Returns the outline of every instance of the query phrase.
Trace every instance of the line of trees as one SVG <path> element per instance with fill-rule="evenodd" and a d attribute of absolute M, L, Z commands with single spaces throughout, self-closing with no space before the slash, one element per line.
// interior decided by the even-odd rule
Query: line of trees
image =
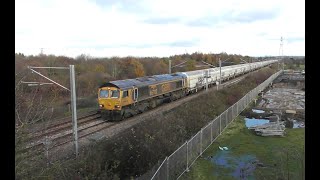
<path fill-rule="evenodd" d="M 20 79 L 29 71 L 26 66 L 69 66 L 71 63 L 75 65 L 76 76 L 77 96 L 86 96 L 95 95 L 98 87 L 105 82 L 109 81 L 133 78 L 158 74 L 163 74 L 168 73 L 169 59 L 172 61 L 172 66 L 187 61 L 183 66 L 173 67 L 172 73 L 176 72 L 189 71 L 199 69 L 207 68 L 210 66 L 197 66 L 197 64 L 205 65 L 201 61 L 211 64 L 215 66 L 219 65 L 218 61 L 219 57 L 223 60 L 229 58 L 229 64 L 237 64 L 241 62 L 240 58 L 244 59 L 248 59 L 251 57 L 232 54 L 229 55 L 225 52 L 217 54 L 206 54 L 197 52 L 190 54 L 175 55 L 168 57 L 158 58 L 160 57 L 122 57 L 96 58 L 89 55 L 82 54 L 74 58 L 62 56 L 46 55 L 42 54 L 34 56 L 33 55 L 27 56 L 21 53 L 15 53 L 15 64 L 16 80 Z M 41 69 L 40 72 L 48 77 L 58 81 L 62 84 L 69 86 L 69 75 L 67 71 L 64 71 L 52 69 Z M 32 76 L 34 81 L 42 79 L 40 77 Z M 26 78 L 30 80 L 30 77 Z M 25 88 L 27 91 L 28 87 Z"/>

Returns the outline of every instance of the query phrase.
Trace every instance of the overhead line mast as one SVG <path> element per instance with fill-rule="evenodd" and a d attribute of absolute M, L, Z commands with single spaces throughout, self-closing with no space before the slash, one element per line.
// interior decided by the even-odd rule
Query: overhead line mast
<path fill-rule="evenodd" d="M 280 59 L 282 62 L 282 69 L 284 69 L 284 65 L 283 58 L 284 58 L 283 53 L 283 37 L 281 37 L 280 42 L 279 55 Z"/>

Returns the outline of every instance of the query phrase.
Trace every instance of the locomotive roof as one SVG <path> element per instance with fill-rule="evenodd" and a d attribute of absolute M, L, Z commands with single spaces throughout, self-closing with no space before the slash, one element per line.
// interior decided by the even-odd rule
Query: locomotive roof
<path fill-rule="evenodd" d="M 132 79 L 119 80 L 115 81 L 111 81 L 106 83 L 99 87 L 107 87 L 105 86 L 112 87 L 116 87 L 122 89 L 128 89 L 134 87 L 132 86 L 139 87 L 145 86 L 149 85 L 156 84 L 163 82 L 169 81 L 182 79 L 183 77 L 183 75 L 177 73 L 175 74 L 166 74 L 158 75 L 143 77 Z"/>

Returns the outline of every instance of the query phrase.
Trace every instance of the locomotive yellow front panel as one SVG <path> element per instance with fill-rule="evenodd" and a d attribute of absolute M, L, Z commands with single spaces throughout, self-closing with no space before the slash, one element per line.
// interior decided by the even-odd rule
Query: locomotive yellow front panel
<path fill-rule="evenodd" d="M 104 87 L 99 90 L 99 97 L 98 99 L 99 103 L 99 107 L 100 109 L 111 110 L 121 110 L 121 103 L 120 90 L 116 88 L 112 87 Z"/>

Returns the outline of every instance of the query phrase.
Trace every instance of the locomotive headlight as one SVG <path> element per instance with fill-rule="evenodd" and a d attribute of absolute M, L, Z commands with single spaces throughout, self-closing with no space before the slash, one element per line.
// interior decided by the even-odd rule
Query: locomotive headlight
<path fill-rule="evenodd" d="M 105 106 L 103 104 L 99 104 L 99 107 L 102 108 Z"/>
<path fill-rule="evenodd" d="M 119 105 L 115 105 L 115 108 L 120 108 L 120 106 Z"/>

